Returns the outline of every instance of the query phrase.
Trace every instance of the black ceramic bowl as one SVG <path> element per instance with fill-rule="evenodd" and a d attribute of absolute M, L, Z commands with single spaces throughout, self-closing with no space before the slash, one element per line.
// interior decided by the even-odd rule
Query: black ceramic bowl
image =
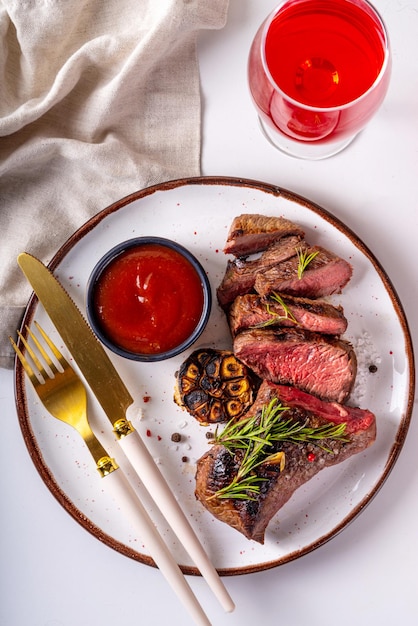
<path fill-rule="evenodd" d="M 92 272 L 87 285 L 87 316 L 93 330 L 102 343 L 118 355 L 134 360 L 150 362 L 168 359 L 184 351 L 196 341 L 203 331 L 209 318 L 212 302 L 210 284 L 205 271 L 197 259 L 185 248 L 172 240 L 151 236 L 145 236 L 123 242 L 113 248 L 99 260 Z"/>

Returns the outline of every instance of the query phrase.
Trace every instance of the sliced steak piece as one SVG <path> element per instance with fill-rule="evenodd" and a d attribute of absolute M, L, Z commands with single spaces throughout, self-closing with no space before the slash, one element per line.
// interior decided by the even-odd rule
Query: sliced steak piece
<path fill-rule="evenodd" d="M 354 384 L 357 368 L 356 354 L 349 342 L 335 337 L 314 333 L 298 328 L 244 330 L 234 338 L 234 352 L 239 359 L 256 373 L 259 377 L 273 382 L 292 385 L 325 400 L 343 402 L 348 396 Z"/>
<path fill-rule="evenodd" d="M 298 276 L 299 257 L 295 256 L 277 265 L 257 274 L 254 286 L 256 291 L 262 295 L 275 291 L 310 298 L 318 298 L 341 292 L 342 288 L 347 284 L 352 275 L 352 267 L 348 262 L 327 250 L 316 246 L 308 249 L 306 254 L 318 253 L 308 265 L 300 278 Z"/>
<path fill-rule="evenodd" d="M 275 389 L 282 404 L 310 412 L 326 420 L 335 424 L 346 423 L 346 433 L 351 434 L 363 430 L 368 430 L 370 426 L 374 424 L 374 415 L 369 411 L 356 407 L 352 407 L 334 402 L 327 402 L 292 386 L 276 385 L 273 383 L 265 383 L 263 393 L 257 396 L 257 400 L 260 400 L 267 389 Z"/>
<path fill-rule="evenodd" d="M 270 383 L 264 382 L 260 388 L 256 401 L 248 414 L 255 415 L 275 397 L 289 409 L 282 413 L 282 419 L 289 419 L 314 427 L 329 424 L 346 423 L 345 437 L 349 441 L 327 440 L 325 449 L 311 443 L 276 442 L 270 452 L 285 452 L 285 465 L 282 472 L 277 465 L 261 465 L 255 469 L 256 474 L 266 480 L 260 484 L 260 493 L 250 500 L 222 499 L 214 495 L 220 489 L 228 485 L 235 476 L 240 465 L 240 453 L 232 454 L 222 445 L 215 445 L 197 462 L 196 485 L 195 496 L 213 516 L 239 531 L 246 537 L 260 543 L 264 543 L 265 531 L 270 521 L 300 486 L 305 484 L 323 468 L 338 464 L 368 448 L 374 442 L 376 435 L 376 417 L 369 411 L 325 402 L 300 391 Z"/>
<path fill-rule="evenodd" d="M 245 294 L 237 297 L 229 309 L 228 316 L 229 325 L 233 336 L 246 329 L 269 326 L 269 328 L 295 326 L 311 331 L 334 335 L 341 335 L 346 331 L 347 321 L 341 306 L 334 306 L 324 301 L 305 298 L 300 298 L 284 294 L 273 293 L 266 296 L 261 296 L 257 294 Z"/>
<path fill-rule="evenodd" d="M 272 217 L 256 214 L 243 214 L 234 218 L 228 234 L 226 243 L 223 252 L 232 254 L 238 257 L 247 256 L 266 249 L 272 243 L 285 236 L 294 235 L 304 238 L 304 231 L 300 226 L 282 217 Z"/>
<path fill-rule="evenodd" d="M 223 279 L 217 290 L 217 295 L 218 301 L 221 307 L 226 310 L 233 301 L 239 295 L 247 293 L 253 290 L 256 279 L 257 273 L 268 269 L 295 256 L 297 249 L 307 249 L 307 244 L 296 236 L 289 236 L 281 239 L 277 242 L 273 243 L 268 249 L 257 258 L 251 260 L 247 260 L 239 258 L 228 261 L 226 271 Z"/>

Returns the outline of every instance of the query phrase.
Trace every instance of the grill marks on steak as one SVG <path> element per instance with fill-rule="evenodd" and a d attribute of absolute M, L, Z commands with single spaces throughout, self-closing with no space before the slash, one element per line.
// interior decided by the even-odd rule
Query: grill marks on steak
<path fill-rule="evenodd" d="M 352 276 L 352 267 L 348 262 L 334 254 L 318 246 L 307 249 L 307 254 L 317 253 L 299 279 L 298 270 L 299 261 L 297 255 L 262 272 L 257 273 L 254 283 L 254 288 L 259 294 L 264 295 L 273 291 L 277 291 L 293 295 L 311 298 L 318 298 L 341 292 Z"/>
<path fill-rule="evenodd" d="M 242 214 L 234 218 L 227 236 L 227 240 L 223 252 L 232 254 L 238 257 L 247 256 L 266 249 L 272 243 L 283 237 L 291 235 L 296 235 L 300 237 L 304 237 L 304 231 L 300 226 L 282 217 L 269 217 L 257 214 Z"/>
<path fill-rule="evenodd" d="M 228 312 L 229 325 L 233 336 L 244 330 L 269 323 L 269 328 L 295 326 L 315 332 L 334 335 L 339 335 L 345 333 L 347 326 L 347 322 L 341 306 L 334 306 L 324 301 L 295 297 L 284 294 L 279 294 L 287 310 L 276 300 L 269 295 L 263 296 L 256 294 L 244 294 L 235 299 Z"/>
<path fill-rule="evenodd" d="M 232 455 L 222 445 L 215 445 L 198 461 L 196 477 L 196 497 L 212 515 L 239 531 L 247 538 L 263 544 L 266 529 L 271 519 L 292 496 L 297 489 L 308 481 L 322 469 L 337 464 L 366 449 L 374 442 L 376 435 L 375 416 L 369 411 L 326 402 L 299 390 L 265 381 L 261 385 L 256 401 L 249 411 L 247 415 L 255 415 L 275 396 L 288 410 L 282 414 L 282 419 L 290 419 L 316 427 L 331 423 L 346 423 L 349 442 L 327 441 L 327 451 L 311 443 L 275 443 L 272 452 L 284 451 L 286 460 L 284 470 L 280 472 L 277 465 L 273 466 L 262 465 L 254 471 L 267 480 L 261 484 L 260 493 L 252 500 L 220 499 L 212 496 L 220 489 L 229 484 L 238 471 L 240 459 Z M 314 454 L 314 460 L 309 456 Z"/>
<path fill-rule="evenodd" d="M 267 247 L 257 261 L 239 258 L 229 262 L 225 276 L 218 290 L 218 301 L 227 314 L 233 338 L 235 355 L 262 379 L 256 400 L 242 419 L 257 415 L 274 397 L 287 409 L 281 415 L 282 419 L 291 420 L 314 427 L 345 423 L 347 441 L 329 440 L 321 447 L 312 442 L 275 442 L 268 453 L 285 452 L 285 467 L 280 472 L 280 464 L 261 464 L 254 469 L 255 474 L 265 480 L 260 483 L 260 492 L 251 499 L 218 498 L 215 493 L 230 484 L 237 474 L 244 454 L 242 449 L 232 452 L 216 443 L 197 463 L 195 496 L 215 517 L 239 531 L 247 538 L 263 543 L 266 529 L 271 519 L 299 488 L 324 468 L 337 464 L 366 449 L 374 442 L 376 435 L 376 419 L 370 411 L 343 405 L 354 384 L 357 366 L 356 355 L 350 343 L 340 338 L 348 327 L 342 308 L 317 299 L 342 291 L 352 276 L 351 264 L 322 248 L 309 246 L 300 233 L 294 232 L 275 239 L 274 229 L 278 226 L 263 216 L 239 216 L 232 225 L 224 252 L 244 256 Z M 308 254 L 319 252 L 304 270 L 302 278 L 298 277 L 298 250 L 303 250 Z M 279 302 L 272 301 L 272 292 L 279 294 L 296 322 L 291 320 Z M 286 317 L 273 325 L 253 328 L 271 319 L 271 314 Z"/>
<path fill-rule="evenodd" d="M 292 385 L 326 400 L 341 402 L 346 400 L 354 384 L 357 368 L 357 362 L 354 350 L 348 342 L 336 337 L 311 332 L 298 328 L 282 328 L 273 330 L 265 329 L 244 330 L 234 338 L 234 354 L 261 378 L 273 382 Z"/>

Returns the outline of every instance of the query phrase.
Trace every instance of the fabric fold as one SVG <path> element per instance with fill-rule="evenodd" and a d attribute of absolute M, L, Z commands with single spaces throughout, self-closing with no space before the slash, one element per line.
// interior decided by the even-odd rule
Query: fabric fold
<path fill-rule="evenodd" d="M 8 340 L 18 326 L 31 291 L 15 262 L 19 252 L 28 251 L 47 263 L 71 234 L 92 216 L 113 202 L 137 190 L 162 181 L 200 175 L 201 125 L 201 103 L 196 41 L 199 30 L 223 28 L 227 17 L 228 0 L 109 0 L 104 3 L 100 0 L 0 0 L 0 231 L 2 239 L 0 250 L 0 366 L 11 367 L 13 355 Z"/>

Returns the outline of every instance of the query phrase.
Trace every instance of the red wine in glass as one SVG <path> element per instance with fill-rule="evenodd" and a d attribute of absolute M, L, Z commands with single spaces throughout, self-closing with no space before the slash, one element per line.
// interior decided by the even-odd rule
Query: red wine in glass
<path fill-rule="evenodd" d="M 259 28 L 251 48 L 248 67 L 250 91 L 265 132 L 271 141 L 279 148 L 290 154 L 304 158 L 323 158 L 342 150 L 369 121 L 381 104 L 387 91 L 390 74 L 390 49 L 385 25 L 373 7 L 364 0 L 288 0 L 280 5 Z"/>

